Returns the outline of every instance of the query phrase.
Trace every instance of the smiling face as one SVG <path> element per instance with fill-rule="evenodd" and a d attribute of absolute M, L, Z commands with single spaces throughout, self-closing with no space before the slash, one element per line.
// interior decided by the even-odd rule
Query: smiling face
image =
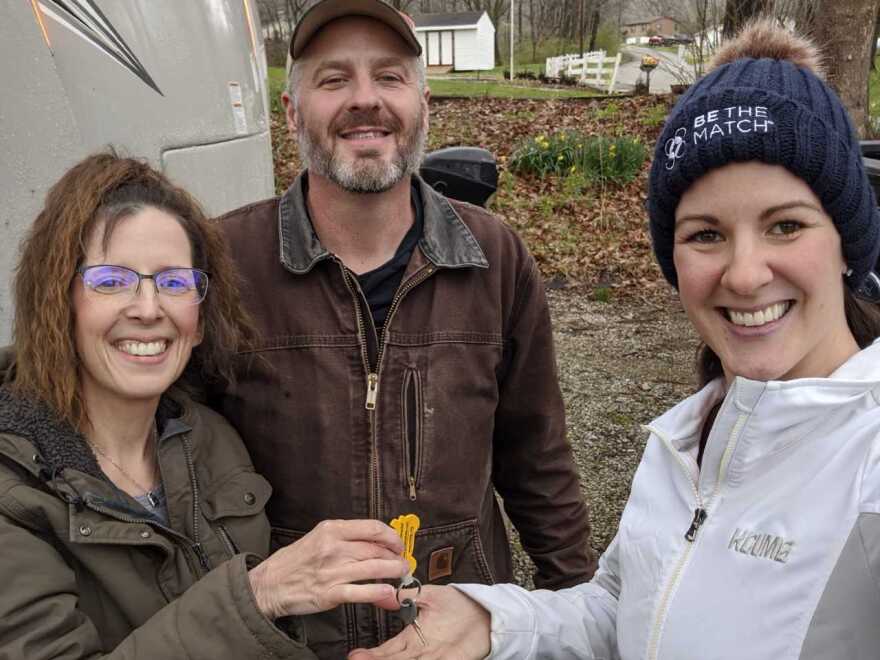
<path fill-rule="evenodd" d="M 848 327 L 844 312 L 842 275 L 846 270 L 837 229 L 808 185 L 782 167 L 756 162 L 730 164 L 707 173 L 685 192 L 676 211 L 674 258 L 682 304 L 701 338 L 718 355 L 728 382 L 735 376 L 765 381 L 827 376 L 859 349 Z"/>
<path fill-rule="evenodd" d="M 82 394 L 87 409 L 94 409 L 96 401 L 105 406 L 115 401 L 143 400 L 157 403 L 160 395 L 182 374 L 194 347 L 200 343 L 199 305 L 172 300 L 157 294 L 153 281 L 142 280 L 138 294 L 102 294 L 86 288 L 78 275 L 72 287 L 76 345 Z M 104 223 L 99 223 L 89 238 L 82 266 L 106 264 L 121 265 L 144 274 L 151 274 L 172 267 L 192 267 L 191 247 L 184 229 L 174 217 L 153 207 L 147 207 L 135 214 L 121 219 L 116 225 L 104 250 Z"/>
<path fill-rule="evenodd" d="M 427 91 L 422 91 L 417 70 L 418 62 L 397 34 L 379 21 L 361 17 L 334 20 L 321 30 L 308 45 L 300 62 L 294 100 L 283 94 L 289 128 L 296 133 L 301 154 L 311 174 L 325 177 L 351 193 L 384 192 L 416 171 L 421 163 L 427 131 Z"/>

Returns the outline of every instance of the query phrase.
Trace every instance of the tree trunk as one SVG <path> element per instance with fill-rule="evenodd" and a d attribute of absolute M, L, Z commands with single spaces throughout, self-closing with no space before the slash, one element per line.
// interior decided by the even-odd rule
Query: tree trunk
<path fill-rule="evenodd" d="M 877 41 L 880 36 L 880 12 L 878 12 L 878 16 L 875 23 L 874 32 L 871 44 L 870 66 L 872 71 L 877 71 L 876 62 Z"/>
<path fill-rule="evenodd" d="M 584 52 L 584 42 L 586 25 L 585 24 L 585 0 L 578 0 L 578 10 L 577 15 L 579 46 L 578 54 L 582 56 Z"/>
<path fill-rule="evenodd" d="M 522 40 L 523 30 L 523 0 L 520 0 L 517 4 L 517 21 L 516 34 L 518 39 Z"/>
<path fill-rule="evenodd" d="M 592 12 L 589 49 L 591 51 L 596 50 L 596 44 L 600 19 L 600 13 L 598 8 Z"/>
<path fill-rule="evenodd" d="M 531 59 L 533 63 L 536 59 L 536 53 L 537 45 L 536 28 L 537 20 L 535 15 L 534 0 L 529 0 L 529 20 L 532 58 Z"/>
<path fill-rule="evenodd" d="M 820 3 L 816 8 L 813 23 L 813 36 L 823 51 L 828 69 L 828 80 L 840 97 L 847 109 L 860 136 L 865 136 L 868 122 L 868 80 L 871 62 L 871 45 L 878 14 L 878 0 L 834 0 Z"/>
<path fill-rule="evenodd" d="M 726 0 L 723 27 L 723 35 L 726 40 L 732 38 L 737 34 L 744 24 L 754 17 L 759 16 L 767 12 L 770 7 L 770 0 Z"/>

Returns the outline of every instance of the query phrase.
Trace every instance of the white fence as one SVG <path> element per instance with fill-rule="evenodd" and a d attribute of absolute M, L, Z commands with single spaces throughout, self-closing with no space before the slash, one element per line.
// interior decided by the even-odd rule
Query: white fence
<path fill-rule="evenodd" d="M 607 88 L 607 93 L 612 93 L 616 80 L 621 59 L 621 53 L 614 57 L 607 57 L 605 51 L 591 51 L 581 55 L 571 54 L 547 58 L 545 64 L 545 73 L 548 78 L 557 78 L 563 75 L 573 77 L 578 79 L 579 84 L 603 88 Z"/>

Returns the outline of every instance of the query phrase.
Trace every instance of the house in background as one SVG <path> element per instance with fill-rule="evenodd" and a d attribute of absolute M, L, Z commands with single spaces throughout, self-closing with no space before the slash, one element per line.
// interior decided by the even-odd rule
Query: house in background
<path fill-rule="evenodd" d="M 494 51 L 495 28 L 487 12 L 477 12 L 422 14 L 412 16 L 416 26 L 416 36 L 423 49 L 422 59 L 427 67 L 441 67 L 447 70 L 464 71 L 492 70 L 495 66 Z"/>
<path fill-rule="evenodd" d="M 678 22 L 675 18 L 668 16 L 659 16 L 656 17 L 625 23 L 622 28 L 622 34 L 627 44 L 636 43 L 647 43 L 649 38 L 655 35 L 667 37 L 671 37 L 680 31 Z"/>

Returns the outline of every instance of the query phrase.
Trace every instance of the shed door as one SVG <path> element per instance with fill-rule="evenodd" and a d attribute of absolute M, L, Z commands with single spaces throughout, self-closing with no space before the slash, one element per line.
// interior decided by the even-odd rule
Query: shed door
<path fill-rule="evenodd" d="M 427 44 L 427 54 L 428 66 L 437 66 L 441 64 L 440 53 L 441 40 L 440 38 L 441 32 L 426 32 Z"/>
<path fill-rule="evenodd" d="M 444 31 L 440 33 L 440 56 L 441 64 L 450 66 L 454 64 L 454 36 L 452 31 Z"/>

